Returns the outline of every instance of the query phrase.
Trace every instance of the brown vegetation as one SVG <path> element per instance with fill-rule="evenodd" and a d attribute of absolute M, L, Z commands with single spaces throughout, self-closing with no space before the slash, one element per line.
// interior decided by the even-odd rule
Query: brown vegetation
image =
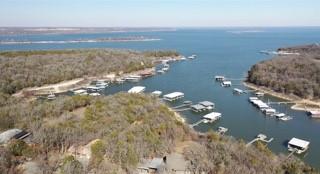
<path fill-rule="evenodd" d="M 301 55 L 295 55 L 279 56 L 270 60 L 260 62 L 252 67 L 249 71 L 247 81 L 254 84 L 261 86 L 267 87 L 277 92 L 284 93 L 290 95 L 294 95 L 302 98 L 309 99 L 320 99 L 320 64 L 319 60 L 320 56 L 320 45 L 309 45 L 307 46 L 302 46 L 298 47 L 286 48 L 279 49 L 279 51 L 292 52 L 298 53 Z"/>
<path fill-rule="evenodd" d="M 176 56 L 179 54 L 174 51 L 163 51 L 143 52 L 139 52 L 128 50 L 98 49 L 81 49 L 79 50 L 64 50 L 24 51 L 0 52 L 0 92 L 11 94 L 15 93 L 17 91 L 27 87 L 41 86 L 47 84 L 51 84 L 82 77 L 91 76 L 96 76 L 100 74 L 113 72 L 117 73 L 122 72 L 131 72 L 154 66 L 154 61 L 169 56 Z"/>

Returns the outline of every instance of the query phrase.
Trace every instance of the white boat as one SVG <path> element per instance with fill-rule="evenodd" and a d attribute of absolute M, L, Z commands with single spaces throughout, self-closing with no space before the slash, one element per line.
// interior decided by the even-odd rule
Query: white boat
<path fill-rule="evenodd" d="M 264 93 L 260 92 L 256 92 L 255 95 L 259 97 L 265 96 L 264 95 Z"/>
<path fill-rule="evenodd" d="M 161 70 L 156 71 L 161 74 L 165 73 L 165 71 Z"/>
<path fill-rule="evenodd" d="M 88 95 L 93 96 L 100 96 L 102 94 L 98 93 L 91 93 Z"/>
<path fill-rule="evenodd" d="M 243 94 L 245 92 L 243 90 L 236 88 L 234 88 L 233 91 L 233 93 L 238 94 Z"/>
<path fill-rule="evenodd" d="M 286 115 L 283 113 L 276 113 L 272 115 L 275 116 L 277 118 L 285 117 Z"/>
<path fill-rule="evenodd" d="M 283 121 L 288 121 L 294 119 L 290 116 L 286 116 L 278 118 Z"/>
<path fill-rule="evenodd" d="M 223 81 L 221 84 L 222 87 L 231 87 L 232 86 L 232 82 L 230 81 Z"/>
<path fill-rule="evenodd" d="M 288 147 L 287 145 L 289 151 L 293 152 L 293 151 L 297 153 L 298 154 L 304 153 L 304 152 L 308 150 L 310 142 L 300 139 L 296 138 L 292 138 L 288 143 Z"/>
<path fill-rule="evenodd" d="M 225 134 L 228 130 L 228 128 L 223 127 L 219 126 L 221 127 L 218 127 L 218 133 L 221 134 Z"/>
<path fill-rule="evenodd" d="M 169 68 L 168 67 L 164 67 L 163 69 L 162 67 L 162 71 L 164 71 L 164 72 L 169 70 Z"/>
<path fill-rule="evenodd" d="M 52 100 L 56 99 L 56 98 L 55 94 L 52 93 L 48 95 L 47 98 L 48 100 Z"/>
<path fill-rule="evenodd" d="M 127 77 L 124 79 L 131 82 L 138 82 L 141 78 L 141 76 L 137 75 L 131 75 Z"/>
<path fill-rule="evenodd" d="M 187 57 L 183 56 L 179 59 L 182 60 L 186 60 L 186 58 Z"/>
<path fill-rule="evenodd" d="M 157 96 L 161 96 L 162 95 L 162 91 L 154 91 L 150 94 Z"/>

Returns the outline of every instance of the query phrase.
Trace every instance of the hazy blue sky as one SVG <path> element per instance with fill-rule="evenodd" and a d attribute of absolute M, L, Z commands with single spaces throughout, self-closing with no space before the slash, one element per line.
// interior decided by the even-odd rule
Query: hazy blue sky
<path fill-rule="evenodd" d="M 130 26 L 134 27 L 149 26 L 162 26 L 166 27 L 185 26 L 320 26 L 320 0 L 0 0 L 0 26 L 86 26 L 99 27 Z"/>

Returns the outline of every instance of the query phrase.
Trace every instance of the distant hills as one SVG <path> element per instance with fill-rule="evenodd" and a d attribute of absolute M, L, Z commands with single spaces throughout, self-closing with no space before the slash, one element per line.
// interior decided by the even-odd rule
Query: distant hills
<path fill-rule="evenodd" d="M 98 33 L 119 32 L 144 32 L 163 31 L 174 31 L 177 29 L 171 28 L 147 28 L 149 27 L 141 28 L 121 27 L 69 27 L 0 27 L 0 35 L 9 35 L 30 34 L 66 34 L 87 33 Z"/>

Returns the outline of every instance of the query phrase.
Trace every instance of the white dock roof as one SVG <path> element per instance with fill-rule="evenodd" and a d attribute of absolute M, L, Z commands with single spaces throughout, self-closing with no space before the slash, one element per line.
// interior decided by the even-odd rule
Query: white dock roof
<path fill-rule="evenodd" d="M 140 93 L 144 91 L 146 87 L 142 86 L 136 86 L 132 87 L 132 88 L 128 90 L 128 93 Z"/>
<path fill-rule="evenodd" d="M 179 97 L 185 96 L 184 95 L 184 93 L 180 92 L 175 92 L 171 93 L 164 95 L 165 98 L 172 99 Z"/>
<path fill-rule="evenodd" d="M 162 93 L 162 91 L 153 91 L 152 94 L 157 95 L 161 95 Z"/>
<path fill-rule="evenodd" d="M 231 85 L 233 83 L 230 81 L 223 81 L 222 84 L 225 85 Z"/>
<path fill-rule="evenodd" d="M 203 117 L 207 119 L 214 120 L 215 120 L 221 117 L 221 113 L 215 112 L 211 112 L 213 113 L 210 113 L 204 116 Z"/>
<path fill-rule="evenodd" d="M 213 103 L 209 101 L 203 101 L 198 103 L 201 105 L 202 105 L 206 107 L 210 106 L 214 106 L 214 103 Z"/>
<path fill-rule="evenodd" d="M 292 138 L 288 143 L 288 144 L 299 147 L 303 148 L 307 148 L 309 146 L 310 142 L 296 138 Z"/>

